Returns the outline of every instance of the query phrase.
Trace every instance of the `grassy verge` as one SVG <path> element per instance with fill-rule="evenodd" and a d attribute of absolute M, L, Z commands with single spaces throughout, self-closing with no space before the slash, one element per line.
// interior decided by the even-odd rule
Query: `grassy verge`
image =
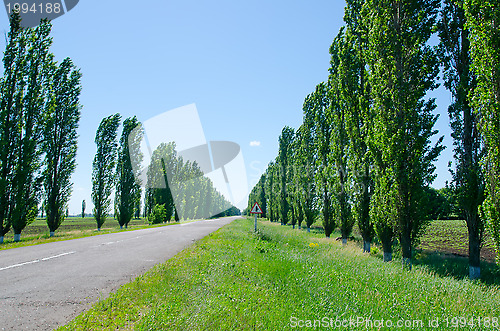
<path fill-rule="evenodd" d="M 411 272 L 402 271 L 399 263 L 385 263 L 360 251 L 355 245 L 343 247 L 336 241 L 324 239 L 320 233 L 307 233 L 267 222 L 259 223 L 260 234 L 253 234 L 252 220 L 240 219 L 212 234 L 165 263 L 158 266 L 94 305 L 89 311 L 79 316 L 62 330 L 134 329 L 139 330 L 276 330 L 291 329 L 295 326 L 321 323 L 331 325 L 349 320 L 365 322 L 359 325 L 351 324 L 343 328 L 351 330 L 386 329 L 387 323 L 412 323 L 415 329 L 430 329 L 429 323 L 440 324 L 433 330 L 445 330 L 464 321 L 453 319 L 457 317 L 472 318 L 500 318 L 500 291 L 498 287 L 438 276 L 419 265 Z M 470 325 L 465 325 L 461 329 L 482 330 L 491 328 L 479 327 L 477 319 Z M 368 319 L 374 325 L 366 325 Z"/>
<path fill-rule="evenodd" d="M 122 231 L 126 231 L 135 230 L 152 227 L 147 222 L 145 218 L 131 220 L 127 229 L 120 229 L 119 224 L 115 219 L 108 219 L 104 224 L 100 231 L 97 231 L 95 219 L 90 217 L 85 218 L 75 217 L 69 217 L 64 221 L 56 232 L 54 237 L 50 237 L 49 231 L 45 219 L 38 218 L 32 223 L 25 228 L 21 235 L 21 240 L 14 243 L 12 229 L 4 238 L 4 243 L 0 245 L 0 251 L 7 249 L 40 244 L 58 241 L 74 239 Z M 154 226 L 172 225 L 177 223 L 168 223 Z"/>

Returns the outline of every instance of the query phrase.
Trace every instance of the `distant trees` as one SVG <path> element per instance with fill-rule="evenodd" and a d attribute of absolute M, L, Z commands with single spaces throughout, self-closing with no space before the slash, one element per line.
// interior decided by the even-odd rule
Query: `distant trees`
<path fill-rule="evenodd" d="M 145 213 L 148 220 L 158 222 L 158 217 L 164 217 L 160 222 L 168 222 L 173 218 L 178 222 L 180 218 L 189 219 L 203 218 L 214 216 L 223 216 L 232 215 L 240 210 L 233 208 L 223 195 L 215 189 L 211 180 L 203 176 L 203 173 L 196 163 L 183 160 L 176 152 L 174 143 L 162 143 L 153 151 L 150 163 L 147 170 L 147 179 L 145 197 Z M 165 210 L 165 214 L 161 213 L 151 214 L 161 205 Z"/>
<path fill-rule="evenodd" d="M 80 117 L 80 110 L 79 97 L 81 89 L 80 81 L 81 73 L 75 67 L 70 59 L 66 58 L 58 67 L 54 66 L 49 85 L 48 98 L 45 114 L 44 137 L 42 144 L 42 150 L 45 154 L 44 163 L 45 167 L 43 175 L 44 195 L 47 222 L 51 237 L 64 220 L 68 201 L 70 197 L 72 188 L 71 177 L 76 167 L 77 133 L 78 124 Z"/>
<path fill-rule="evenodd" d="M 117 157 L 117 131 L 121 117 L 118 113 L 107 117 L 102 120 L 97 131 L 95 138 L 95 142 L 97 147 L 97 151 L 93 161 L 92 184 L 92 199 L 94 206 L 93 214 L 96 221 L 98 231 L 104 223 L 108 215 L 111 202 L 110 198 L 115 182 L 116 175 L 114 171 Z"/>
<path fill-rule="evenodd" d="M 303 108 L 304 120 L 292 140 L 293 154 L 289 164 L 295 168 L 288 171 L 292 176 L 293 189 L 284 193 L 285 186 L 275 187 L 276 173 L 281 165 L 279 155 L 270 165 L 258 185 L 265 188 L 268 218 L 274 220 L 274 210 L 282 205 L 274 200 L 286 194 L 293 203 L 293 216 L 306 218 L 311 225 L 317 213 L 321 213 L 325 234 L 328 238 L 337 226 L 345 243 L 356 220 L 364 242 L 363 250 L 369 252 L 371 242 L 375 236 L 382 243 L 385 261 L 392 260 L 393 243 L 397 241 L 401 250 L 404 266 L 410 270 L 413 246 L 432 217 L 447 217 L 454 206 L 448 202 L 448 192 L 437 191 L 429 187 L 435 176 L 433 163 L 443 149 L 441 136 L 433 146 L 430 139 L 438 132 L 433 128 L 438 117 L 433 114 L 436 107 L 434 99 L 426 99 L 427 93 L 437 87 L 439 60 L 437 49 L 427 45 L 435 30 L 440 2 L 436 0 L 414 1 L 370 0 L 347 0 L 344 19 L 346 23 L 335 39 L 330 49 L 331 63 L 329 81 L 316 86 L 315 91 L 306 97 Z M 443 201 L 442 209 L 434 205 L 437 201 Z"/>
<path fill-rule="evenodd" d="M 142 138 L 142 130 L 133 130 L 140 124 L 135 116 L 126 119 L 123 123 L 123 127 L 118 154 L 117 166 L 115 200 L 116 216 L 121 229 L 124 225 L 126 229 L 133 216 L 141 197 L 141 188 L 139 183 L 137 182 L 138 174 L 134 172 L 131 162 L 130 153 L 137 155 L 133 158 L 139 161 L 143 159 L 140 154 L 140 142 Z"/>
<path fill-rule="evenodd" d="M 469 31 L 470 51 L 472 61 L 471 68 L 478 82 L 471 93 L 472 99 L 471 106 L 476 112 L 475 116 L 479 116 L 479 128 L 486 151 L 485 155 L 482 160 L 483 168 L 486 184 L 486 199 L 481 207 L 481 218 L 486 221 L 496 245 L 497 251 L 500 257 L 500 47 L 500 5 L 497 0 L 486 0 L 482 1 L 472 0 L 463 0 L 465 15 L 466 27 Z"/>
<path fill-rule="evenodd" d="M 85 218 L 85 213 L 86 205 L 85 198 L 82 202 L 82 218 Z"/>

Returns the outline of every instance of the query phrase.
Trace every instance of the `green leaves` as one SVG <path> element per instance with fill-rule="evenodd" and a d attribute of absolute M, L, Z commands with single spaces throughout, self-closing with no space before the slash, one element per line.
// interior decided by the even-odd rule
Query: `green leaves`
<path fill-rule="evenodd" d="M 43 173 L 44 194 L 47 222 L 50 231 L 54 232 L 64 220 L 68 201 L 70 197 L 72 189 L 71 176 L 76 168 L 77 132 L 81 106 L 79 102 L 81 73 L 75 67 L 70 59 L 66 58 L 59 66 L 55 63 L 51 70 L 51 77 L 48 90 L 48 99 L 45 110 L 44 138 L 42 144 L 42 149 L 45 154 L 44 163 L 45 168 Z"/>
<path fill-rule="evenodd" d="M 477 85 L 471 93 L 472 101 L 472 107 L 477 111 L 476 116 L 480 116 L 479 128 L 486 149 L 486 153 L 482 161 L 483 165 L 483 172 L 486 179 L 486 190 L 487 196 L 481 209 L 483 219 L 487 221 L 496 243 L 498 253 L 500 254 L 500 125 L 500 12 L 500 4 L 498 0 L 487 0 L 483 1 L 471 0 L 464 0 L 464 5 L 466 25 L 470 33 L 470 50 L 472 58 L 472 70 L 477 78 Z"/>
<path fill-rule="evenodd" d="M 117 131 L 121 117 L 118 113 L 107 117 L 102 120 L 96 133 L 95 140 L 97 151 L 93 161 L 92 184 L 92 198 L 94 206 L 93 213 L 97 223 L 97 228 L 100 229 L 110 211 L 109 209 L 111 202 L 109 198 L 116 181 L 115 168 L 117 157 Z"/>
<path fill-rule="evenodd" d="M 140 124 L 135 116 L 126 119 L 123 123 L 123 128 L 121 137 L 116 170 L 117 181 L 116 182 L 115 203 L 116 217 L 121 227 L 124 226 L 126 227 L 132 218 L 135 210 L 140 202 L 141 194 L 141 189 L 140 184 L 135 179 L 139 177 L 137 173 L 134 173 L 131 161 L 131 154 L 136 156 L 133 159 L 139 162 L 142 161 L 142 155 L 140 151 L 140 142 L 143 136 L 143 130 L 133 130 Z"/>

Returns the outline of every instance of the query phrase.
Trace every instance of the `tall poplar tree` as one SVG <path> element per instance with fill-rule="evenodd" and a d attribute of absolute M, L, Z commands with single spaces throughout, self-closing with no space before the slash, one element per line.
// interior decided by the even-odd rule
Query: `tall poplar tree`
<path fill-rule="evenodd" d="M 426 94 L 437 86 L 437 78 L 439 71 L 437 53 L 427 43 L 433 32 L 440 4 L 440 0 L 409 0 L 405 1 L 387 0 L 369 0 L 369 44 L 371 72 L 370 79 L 375 113 L 373 135 L 373 146 L 377 151 L 379 174 L 385 171 L 385 176 L 378 177 L 376 181 L 382 181 L 387 193 L 393 200 L 393 204 L 384 206 L 384 208 L 392 208 L 397 234 L 401 247 L 404 267 L 411 269 L 412 248 L 427 223 L 425 209 L 425 193 L 424 188 L 432 182 L 435 168 L 433 162 L 443 149 L 440 138 L 435 146 L 431 146 L 430 138 L 437 133 L 433 128 L 438 116 L 433 114 L 436 107 L 434 100 L 425 100 Z"/>
<path fill-rule="evenodd" d="M 282 225 L 286 225 L 289 220 L 289 207 L 290 209 L 289 194 L 291 189 L 290 180 L 290 171 L 289 166 L 291 163 L 291 152 L 292 142 L 294 138 L 294 130 L 286 125 L 282 130 L 282 132 L 279 138 L 279 143 L 278 164 L 279 168 L 280 190 L 280 219 Z"/>
<path fill-rule="evenodd" d="M 93 163 L 92 182 L 92 199 L 94 206 L 93 214 L 96 221 L 98 231 L 104 223 L 109 213 L 111 203 L 110 196 L 115 185 L 116 176 L 114 172 L 117 158 L 117 131 L 121 117 L 118 113 L 107 117 L 102 120 L 96 133 L 95 141 L 97 148 Z"/>
<path fill-rule="evenodd" d="M 323 82 L 316 86 L 315 91 L 307 97 L 312 104 L 304 109 L 305 115 L 314 118 L 314 146 L 317 153 L 315 179 L 317 192 L 320 202 L 320 208 L 322 212 L 322 219 L 326 237 L 329 238 L 336 226 L 335 218 L 333 216 L 331 174 L 332 170 L 330 161 L 332 128 L 331 103 L 328 93 L 329 88 L 327 83 Z"/>
<path fill-rule="evenodd" d="M 346 245 L 347 239 L 351 236 L 355 218 L 351 217 L 350 194 L 351 189 L 349 172 L 348 167 L 348 149 L 350 144 L 347 129 L 347 125 L 350 109 L 356 106 L 355 94 L 351 94 L 353 91 L 350 85 L 352 82 L 355 71 L 351 68 L 353 49 L 342 28 L 330 48 L 331 60 L 330 75 L 329 79 L 331 88 L 330 92 L 332 124 L 333 128 L 331 138 L 331 152 L 330 156 L 331 162 L 334 168 L 334 175 L 333 184 L 335 200 L 334 206 L 341 233 L 342 243 Z"/>
<path fill-rule="evenodd" d="M 472 109 L 469 96 L 475 85 L 475 77 L 471 71 L 471 65 L 469 32 L 466 26 L 465 11 L 459 2 L 452 0 L 445 0 L 442 12 L 442 18 L 439 25 L 440 45 L 443 52 L 443 59 L 445 74 L 445 85 L 452 93 L 453 101 L 448 109 L 454 142 L 454 154 L 456 165 L 453 174 L 452 186 L 457 203 L 467 223 L 469 238 L 469 278 L 474 279 L 480 278 L 480 252 L 483 241 L 484 223 L 479 214 L 478 209 L 484 199 L 484 180 L 482 174 L 480 162 L 483 155 L 483 149 L 478 128 L 480 114 Z"/>
<path fill-rule="evenodd" d="M 41 146 L 45 155 L 44 160 L 45 169 L 43 173 L 44 197 L 47 223 L 51 237 L 65 219 L 65 212 L 72 189 L 71 176 L 76 168 L 77 132 L 81 107 L 79 102 L 81 73 L 76 68 L 70 59 L 66 58 L 59 66 L 55 65 L 50 84 L 45 114 L 44 137 Z"/>
<path fill-rule="evenodd" d="M 43 111 L 46 100 L 47 90 L 53 56 L 49 51 L 52 41 L 50 37 L 51 24 L 46 20 L 42 21 L 36 28 L 28 29 L 21 29 L 19 14 L 13 13 L 11 17 L 11 26 L 4 55 L 4 76 L 1 82 L 0 128 L 0 164 L 1 168 L 0 191 L 0 238 L 12 227 L 14 231 L 14 240 L 19 241 L 22 230 L 35 219 L 38 212 L 38 206 L 41 190 L 40 162 L 41 151 L 38 147 L 42 139 L 43 127 Z"/>
<path fill-rule="evenodd" d="M 477 84 L 472 93 L 472 106 L 476 112 L 476 116 L 480 115 L 479 127 L 486 150 L 483 160 L 483 171 L 486 183 L 486 199 L 481 207 L 482 218 L 487 221 L 490 231 L 495 242 L 499 257 L 496 261 L 500 261 L 500 0 L 464 0 L 464 5 L 466 21 L 466 26 L 469 30 L 470 48 L 472 59 L 472 69 L 477 78 Z"/>
<path fill-rule="evenodd" d="M 134 168 L 130 160 L 142 161 L 142 155 L 140 155 L 140 143 L 142 139 L 142 130 L 133 130 L 140 124 L 135 116 L 124 120 L 122 133 L 120 141 L 116 171 L 116 184 L 115 199 L 116 217 L 121 228 L 127 228 L 128 224 L 134 215 L 134 212 L 141 197 L 141 186 L 137 181 L 139 174 L 134 172 Z M 135 155 L 132 159 L 131 154 Z M 135 167 L 137 170 L 139 167 Z"/>
<path fill-rule="evenodd" d="M 366 0 L 348 0 L 345 10 L 344 20 L 346 24 L 345 35 L 351 49 L 342 57 L 342 75 L 344 82 L 343 87 L 340 92 L 340 97 L 348 103 L 346 120 L 347 132 L 349 136 L 349 152 L 348 165 L 351 170 L 349 174 L 352 179 L 352 202 L 353 216 L 356 220 L 363 240 L 363 252 L 370 252 L 370 246 L 374 236 L 374 227 L 369 213 L 373 186 L 371 170 L 373 164 L 367 142 L 371 129 L 372 115 L 370 91 L 367 63 L 368 32 L 366 18 Z"/>

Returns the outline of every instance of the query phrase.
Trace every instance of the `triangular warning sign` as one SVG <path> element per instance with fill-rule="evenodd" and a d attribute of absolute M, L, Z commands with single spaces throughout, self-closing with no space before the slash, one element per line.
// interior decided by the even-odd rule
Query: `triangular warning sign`
<path fill-rule="evenodd" d="M 257 202 L 253 205 L 253 206 L 250 212 L 251 213 L 257 214 L 261 214 L 263 213 L 261 208 Z"/>

